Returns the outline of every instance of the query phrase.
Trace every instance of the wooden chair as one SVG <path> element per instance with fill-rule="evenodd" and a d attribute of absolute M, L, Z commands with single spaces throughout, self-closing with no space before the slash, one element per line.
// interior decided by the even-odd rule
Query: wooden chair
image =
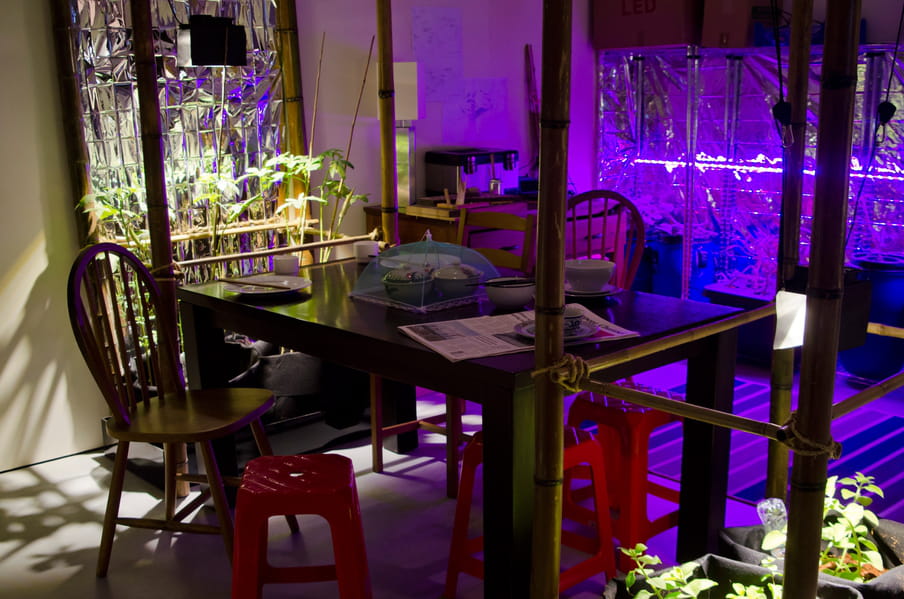
<path fill-rule="evenodd" d="M 536 218 L 533 213 L 522 217 L 516 214 L 483 210 L 479 211 L 462 208 L 460 212 L 457 239 L 457 243 L 481 253 L 496 267 L 524 275 L 532 275 L 535 263 L 536 227 Z"/>
<path fill-rule="evenodd" d="M 567 200 L 565 230 L 565 258 L 607 258 L 617 264 L 612 283 L 623 290 L 631 287 L 642 259 L 645 239 L 645 228 L 642 216 L 634 204 L 617 192 L 606 190 L 591 190 L 571 197 Z"/>
<path fill-rule="evenodd" d="M 535 260 L 536 219 L 532 213 L 524 217 L 508 213 L 488 211 L 470 211 L 463 207 L 459 215 L 458 243 L 482 253 L 494 266 L 513 273 L 532 274 Z M 383 472 L 382 451 L 384 438 L 414 430 L 423 429 L 446 436 L 447 497 L 453 498 L 457 496 L 458 490 L 460 446 L 470 438 L 462 433 L 462 415 L 464 411 L 464 399 L 447 395 L 445 413 L 422 419 L 413 420 L 390 426 L 383 426 L 382 415 L 382 379 L 372 375 L 371 382 L 370 411 L 371 415 L 372 468 L 374 472 Z M 495 247 L 478 247 L 470 244 L 472 240 L 481 246 L 492 241 Z"/>
<path fill-rule="evenodd" d="M 105 515 L 96 573 L 99 578 L 107 575 L 116 525 L 174 531 L 221 534 L 231 559 L 233 547 L 233 520 L 211 443 L 249 425 L 261 454 L 273 454 L 259 417 L 273 405 L 273 395 L 266 389 L 232 388 L 186 391 L 180 365 L 176 329 L 163 312 L 159 287 L 146 267 L 130 251 L 111 243 L 101 243 L 82 250 L 69 273 L 68 292 L 70 322 L 80 350 L 113 416 L 107 423 L 108 433 L 118 441 Z M 164 446 L 165 514 L 162 519 L 120 517 L 119 512 L 130 442 L 158 443 Z M 177 452 L 190 442 L 198 445 L 207 475 L 195 475 L 177 471 Z M 203 504 L 211 496 L 218 518 L 218 525 L 185 522 L 185 518 Z M 177 507 L 177 483 L 205 483 L 208 489 Z M 289 518 L 290 527 L 297 532 L 295 516 Z"/>

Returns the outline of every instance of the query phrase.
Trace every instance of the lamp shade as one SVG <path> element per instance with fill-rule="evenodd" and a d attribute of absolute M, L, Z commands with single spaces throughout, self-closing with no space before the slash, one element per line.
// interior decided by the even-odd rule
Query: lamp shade
<path fill-rule="evenodd" d="M 203 15 L 191 15 L 188 25 L 180 25 L 177 42 L 177 66 L 247 66 L 246 36 L 244 27 L 234 24 L 232 18 Z"/>
<path fill-rule="evenodd" d="M 412 121 L 419 119 L 418 94 L 418 75 L 416 62 L 394 62 L 393 67 L 395 94 L 395 121 Z"/>

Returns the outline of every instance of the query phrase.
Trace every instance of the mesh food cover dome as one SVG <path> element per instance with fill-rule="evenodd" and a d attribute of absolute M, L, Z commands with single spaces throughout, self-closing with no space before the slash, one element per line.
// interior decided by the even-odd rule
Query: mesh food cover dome
<path fill-rule="evenodd" d="M 423 241 L 399 245 L 385 251 L 371 261 L 358 278 L 350 297 L 416 312 L 425 312 L 443 309 L 478 301 L 482 289 L 478 284 L 488 279 L 499 276 L 497 269 L 482 255 L 474 250 L 455 244 L 432 241 L 429 231 Z"/>

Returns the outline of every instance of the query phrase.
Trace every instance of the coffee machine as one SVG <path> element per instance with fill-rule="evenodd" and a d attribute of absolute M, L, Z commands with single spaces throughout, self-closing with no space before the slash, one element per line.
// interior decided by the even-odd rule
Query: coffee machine
<path fill-rule="evenodd" d="M 516 168 L 519 153 L 515 150 L 480 148 L 451 148 L 449 149 L 426 151 L 425 156 L 425 177 L 426 195 L 431 196 L 443 196 L 447 193 L 457 204 L 475 197 L 484 200 L 488 197 L 504 195 L 508 189 L 518 188 L 518 180 Z"/>

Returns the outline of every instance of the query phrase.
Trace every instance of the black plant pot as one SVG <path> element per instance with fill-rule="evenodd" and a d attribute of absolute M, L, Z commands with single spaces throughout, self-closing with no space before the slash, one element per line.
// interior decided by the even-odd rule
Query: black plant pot
<path fill-rule="evenodd" d="M 899 599 L 904 597 L 904 568 L 901 564 L 904 559 L 904 525 L 890 520 L 880 520 L 879 524 L 873 532 L 873 536 L 881 553 L 887 570 L 880 576 L 864 583 L 855 582 L 825 574 L 820 574 L 820 583 L 825 582 L 846 586 L 856 590 L 865 599 Z M 763 526 L 755 526 L 727 528 L 720 533 L 724 553 L 731 558 L 751 564 L 759 564 L 768 555 L 760 549 L 764 534 Z"/>
<path fill-rule="evenodd" d="M 732 591 L 731 583 L 737 582 L 747 585 L 763 585 L 764 576 L 770 576 L 770 571 L 760 566 L 712 554 L 708 554 L 694 561 L 699 564 L 696 575 L 715 581 L 718 585 L 700 594 L 700 599 L 724 599 L 725 595 Z M 820 578 L 817 592 L 819 599 L 862 599 L 856 589 Z M 602 599 L 629 599 L 634 596 L 626 589 L 623 577 L 609 581 L 604 591 Z M 634 592 L 644 588 L 645 582 L 641 579 L 635 583 Z M 783 578 L 776 574 L 775 581 L 781 583 Z"/>

